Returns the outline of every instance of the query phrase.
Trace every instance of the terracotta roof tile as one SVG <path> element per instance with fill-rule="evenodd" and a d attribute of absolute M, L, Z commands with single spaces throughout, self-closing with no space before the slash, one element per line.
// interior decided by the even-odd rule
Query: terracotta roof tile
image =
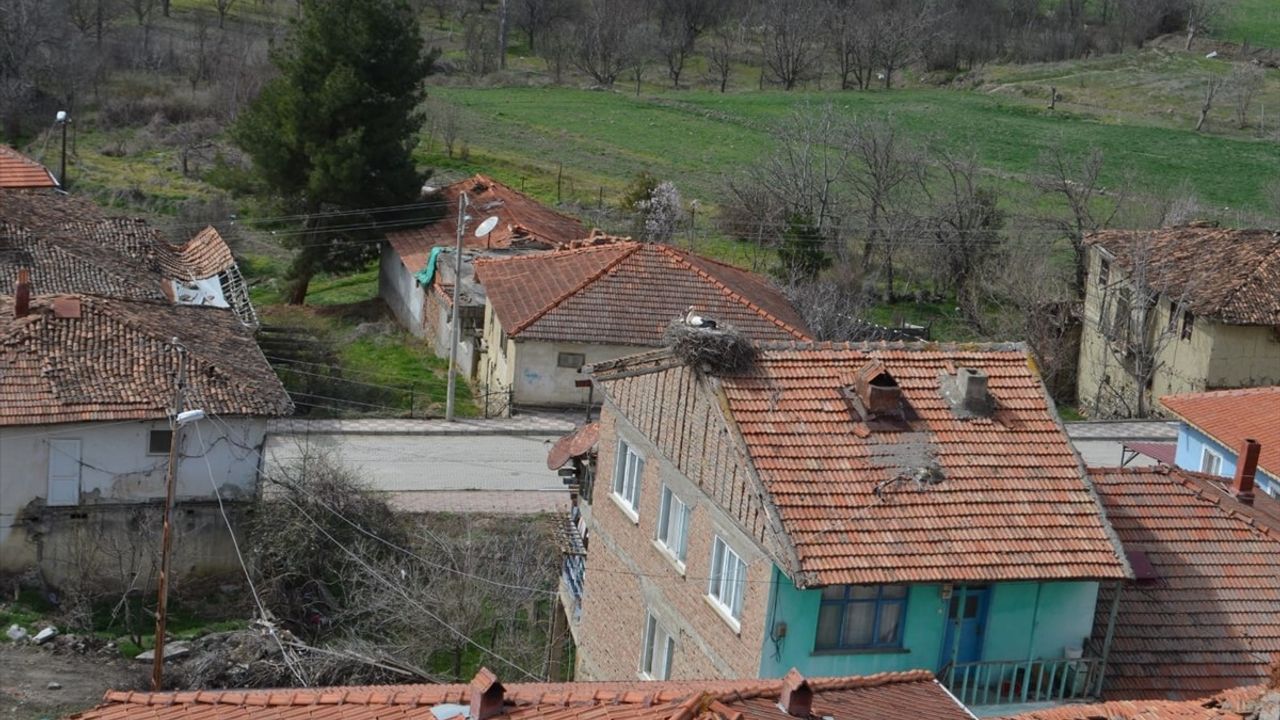
<path fill-rule="evenodd" d="M 475 261 L 476 274 L 508 335 L 523 339 L 658 346 L 670 321 L 683 315 L 690 306 L 722 323 L 733 325 L 758 340 L 806 339 L 808 332 L 801 317 L 779 290 L 757 275 L 668 246 L 621 241 L 612 243 L 503 259 L 483 259 Z"/>
<path fill-rule="evenodd" d="M 1252 508 L 1240 504 L 1222 489 L 1219 478 L 1166 468 L 1089 470 L 1112 523 L 1127 552 L 1143 552 L 1158 577 L 1123 589 L 1107 671 L 1105 694 L 1118 698 L 1192 698 L 1262 681 L 1272 660 L 1280 660 L 1280 503 L 1260 494 Z M 1105 634 L 1113 590 L 1104 586 L 1100 593 L 1094 637 Z"/>
<path fill-rule="evenodd" d="M 718 378 L 731 420 L 797 554 L 802 585 L 1069 579 L 1116 579 L 1126 577 L 1127 569 L 1098 501 L 1022 346 L 906 344 L 765 343 L 750 371 Z M 862 368 L 878 362 L 899 386 L 908 411 L 898 420 L 865 417 L 844 392 Z M 957 366 L 984 370 L 995 407 L 990 417 L 967 417 L 956 411 L 941 390 Z M 660 353 L 651 353 L 593 367 L 594 377 L 612 394 L 611 372 L 624 379 L 638 364 L 651 361 L 661 368 Z"/>
<path fill-rule="evenodd" d="M 1005 720 L 1247 720 L 1257 717 L 1256 712 L 1265 705 L 1280 704 L 1280 694 L 1270 693 L 1259 687 L 1233 689 L 1211 697 L 1192 700 L 1120 700 L 1091 704 L 1072 704 L 1010 716 Z"/>
<path fill-rule="evenodd" d="M 59 186 L 49 170 L 39 163 L 9 147 L 4 145 L 0 145 L 0 189 L 19 189 L 52 188 Z"/>
<path fill-rule="evenodd" d="M 481 174 L 444 187 L 431 199 L 445 203 L 444 211 L 437 221 L 422 227 L 389 232 L 386 238 L 412 274 L 424 269 L 432 247 L 456 245 L 457 205 L 462 191 L 467 193 L 475 220 L 468 226 L 473 230 L 477 223 L 490 216 L 499 217 L 499 224 L 487 238 L 477 238 L 470 232 L 465 236 L 464 245 L 471 248 L 503 248 L 515 245 L 544 245 L 548 248 L 560 247 L 587 235 L 587 228 L 576 219 L 558 212 L 507 186 Z"/>
<path fill-rule="evenodd" d="M 1259 467 L 1274 477 L 1280 478 L 1280 411 L 1280 386 L 1217 391 L 1161 397 L 1162 405 L 1185 421 L 1213 438 L 1232 451 L 1237 451 L 1244 439 L 1253 438 L 1261 444 Z"/>
<path fill-rule="evenodd" d="M 109 691 L 100 706 L 71 717 L 81 720 L 243 720 L 314 720 L 322 716 L 336 720 L 432 720 L 435 704 L 468 704 L 473 688 L 467 685 L 409 685 L 365 688 L 328 688 L 281 691 L 258 690 L 187 693 L 130 693 Z M 503 715 L 507 720 L 580 720 L 593 717 L 602 720 L 729 720 L 740 715 L 743 720 L 790 720 L 778 705 L 781 680 L 730 680 L 537 684 L 505 684 Z M 848 720 L 973 720 L 973 716 L 962 707 L 925 670 L 867 676 L 811 680 L 814 693 L 812 716 Z M 330 706 L 323 712 L 317 706 Z"/>
<path fill-rule="evenodd" d="M 176 354 L 168 343 L 175 337 L 187 347 L 190 359 L 188 369 L 190 402 L 212 414 L 274 416 L 292 413 L 292 403 L 249 332 L 232 313 L 217 309 L 172 305 L 166 303 L 65 295 L 32 297 L 28 316 L 16 318 L 13 297 L 0 295 L 0 426 L 25 425 L 96 420 L 154 419 L 167 417 L 177 365 Z M 55 305 L 78 301 L 79 316 L 55 312 Z"/>
<path fill-rule="evenodd" d="M 1280 233 L 1268 230 L 1242 230 L 1195 226 L 1183 226 L 1152 231 L 1109 230 L 1090 235 L 1084 242 L 1103 247 L 1114 256 L 1117 266 L 1129 273 L 1136 258 L 1148 258 L 1144 273 L 1152 287 L 1187 304 L 1196 315 L 1230 324 L 1251 325 L 1280 325 Z"/>

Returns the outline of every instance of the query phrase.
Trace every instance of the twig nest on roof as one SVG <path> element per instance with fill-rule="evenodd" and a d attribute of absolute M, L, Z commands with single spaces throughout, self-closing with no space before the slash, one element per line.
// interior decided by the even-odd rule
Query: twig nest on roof
<path fill-rule="evenodd" d="M 691 367 L 715 374 L 730 374 L 744 371 L 752 365 L 756 356 L 756 349 L 753 343 L 733 326 L 705 327 L 692 326 L 681 319 L 676 319 L 669 324 L 664 335 L 664 342 L 682 362 Z"/>

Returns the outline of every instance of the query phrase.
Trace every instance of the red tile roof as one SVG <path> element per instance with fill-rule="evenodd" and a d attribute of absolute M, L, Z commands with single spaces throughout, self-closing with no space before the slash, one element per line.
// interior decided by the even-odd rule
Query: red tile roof
<path fill-rule="evenodd" d="M 1233 687 L 1257 684 L 1266 677 L 1269 664 L 1280 659 L 1280 503 L 1260 494 L 1253 507 L 1243 506 L 1222 489 L 1221 479 L 1166 467 L 1135 469 L 1093 469 L 1089 470 L 1112 524 L 1127 551 L 1144 553 L 1158 579 L 1131 585 L 1123 590 L 1108 665 L 1104 694 L 1116 698 L 1177 698 L 1199 697 Z M 1100 592 L 1094 637 L 1104 637 L 1114 590 L 1105 585 Z"/>
<path fill-rule="evenodd" d="M 661 345 L 667 325 L 693 305 L 699 313 L 736 327 L 758 340 L 806 339 L 808 331 L 801 317 L 781 292 L 761 276 L 666 245 L 624 241 L 504 259 L 480 259 L 475 262 L 476 277 L 483 285 L 504 330 L 513 338 L 649 346 Z"/>
<path fill-rule="evenodd" d="M 1209 698 L 1190 700 L 1121 700 L 1092 704 L 1072 704 L 1010 716 L 1005 720 L 1252 720 L 1260 708 L 1280 704 L 1280 694 L 1256 687 L 1234 689 Z"/>
<path fill-rule="evenodd" d="M 304 689 L 203 691 L 168 693 L 108 692 L 100 706 L 70 717 L 80 720 L 184 720 L 198 716 L 204 720 L 309 720 L 321 716 L 335 720 L 434 720 L 433 707 L 444 704 L 469 705 L 473 685 L 418 685 Z M 794 720 L 778 706 L 783 680 L 746 680 L 517 684 L 506 684 L 501 718 L 508 720 L 728 720 Z M 840 720 L 973 720 L 973 716 L 953 699 L 926 670 L 865 676 L 809 680 L 814 694 L 810 717 Z"/>
<path fill-rule="evenodd" d="M 1126 578 L 1127 569 L 1097 499 L 1022 345 L 991 345 L 764 343 L 750 371 L 716 378 L 732 423 L 797 555 L 800 585 Z M 869 366 L 887 371 L 900 387 L 907 409 L 902 420 L 866 419 L 844 392 Z M 962 417 L 941 390 L 962 366 L 985 371 L 995 408 L 989 417 Z M 612 384 L 640 371 L 641 358 L 657 358 L 659 352 L 599 365 L 592 372 L 612 398 Z M 699 384 L 713 394 L 715 385 Z"/>
<path fill-rule="evenodd" d="M 1231 451 L 1237 451 L 1244 439 L 1253 438 L 1261 444 L 1259 467 L 1273 477 L 1280 478 L 1280 386 L 1214 391 L 1161 397 L 1164 407 L 1194 427 L 1212 437 Z"/>
<path fill-rule="evenodd" d="M 423 227 L 392 231 L 386 238 L 412 274 L 425 268 L 432 247 L 456 245 L 458 199 L 466 191 L 471 206 L 470 215 L 474 218 L 468 226 L 471 231 L 488 216 L 499 217 L 499 224 L 487 238 L 476 238 L 473 231 L 466 234 L 463 245 L 472 248 L 503 248 L 521 244 L 544 245 L 549 248 L 560 247 L 587 235 L 587 228 L 576 219 L 558 212 L 507 186 L 482 175 L 476 175 L 465 180 L 445 186 L 429 200 L 444 203 L 443 213 L 437 221 Z"/>
<path fill-rule="evenodd" d="M 0 145 L 0 189 L 21 189 L 52 188 L 59 187 L 51 172 L 39 163 L 5 145 Z"/>
<path fill-rule="evenodd" d="M 167 417 L 178 361 L 169 341 L 176 336 L 188 350 L 189 403 L 212 414 L 270 416 L 291 414 L 293 408 L 286 392 L 259 349 L 250 331 L 226 310 L 77 295 L 33 296 L 28 316 L 16 318 L 13 296 L 0 296 L 0 426 L 26 425 L 97 420 L 157 419 Z"/>
<path fill-rule="evenodd" d="M 590 452 L 598 444 L 599 434 L 599 423 L 593 422 L 585 425 L 564 436 L 557 440 L 548 452 L 547 467 L 552 470 L 556 470 L 564 466 L 570 459 L 583 456 Z"/>
<path fill-rule="evenodd" d="M 1116 265 L 1127 274 L 1139 262 L 1146 282 L 1168 296 L 1188 305 L 1195 315 L 1230 324 L 1251 325 L 1280 325 L 1280 233 L 1259 229 L 1243 230 L 1196 226 L 1184 226 L 1151 231 L 1108 230 L 1087 236 L 1086 244 L 1102 246 L 1114 256 Z"/>

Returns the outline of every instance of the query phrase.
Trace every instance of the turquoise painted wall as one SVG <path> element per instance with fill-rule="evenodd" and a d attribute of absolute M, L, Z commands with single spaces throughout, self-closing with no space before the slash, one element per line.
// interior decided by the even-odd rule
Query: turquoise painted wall
<path fill-rule="evenodd" d="M 940 587 L 935 584 L 913 585 L 909 593 L 902 652 L 813 653 L 821 590 L 797 590 L 791 580 L 775 568 L 773 589 L 761 659 L 760 677 L 782 677 L 792 666 L 809 676 L 851 675 L 922 668 L 938 671 L 945 628 L 946 603 L 939 596 Z M 1096 582 L 1064 582 L 1042 583 L 1002 583 L 993 586 L 983 656 L 987 660 L 1015 660 L 1028 658 L 1059 658 L 1067 645 L 1081 645 L 1092 629 L 1098 586 Z M 778 622 L 787 623 L 786 637 L 775 643 L 767 630 Z M 1036 614 L 1037 588 L 1039 609 Z"/>

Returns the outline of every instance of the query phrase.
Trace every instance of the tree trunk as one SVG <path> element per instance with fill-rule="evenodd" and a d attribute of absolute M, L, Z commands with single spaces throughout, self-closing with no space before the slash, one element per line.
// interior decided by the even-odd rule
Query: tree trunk
<path fill-rule="evenodd" d="M 499 55 L 499 69 L 506 69 L 508 38 L 508 0 L 501 0 L 499 7 L 499 24 L 498 33 Z"/>
<path fill-rule="evenodd" d="M 1197 33 L 1195 26 L 1189 23 L 1184 50 L 1186 51 L 1190 51 L 1195 37 Z"/>
<path fill-rule="evenodd" d="M 308 290 L 310 281 L 312 278 L 312 272 L 308 270 L 300 273 L 296 276 L 289 279 L 286 287 L 288 295 L 287 302 L 291 305 L 304 305 Z"/>

